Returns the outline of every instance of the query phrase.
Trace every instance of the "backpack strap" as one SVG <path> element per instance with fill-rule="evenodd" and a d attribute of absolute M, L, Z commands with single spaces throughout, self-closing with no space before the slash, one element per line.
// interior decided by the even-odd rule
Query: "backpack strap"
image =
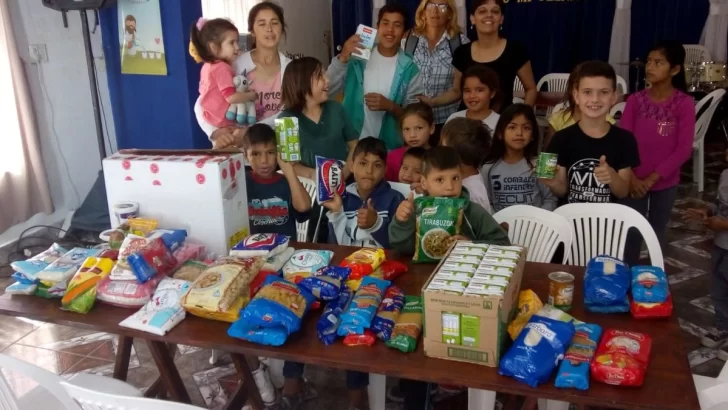
<path fill-rule="evenodd" d="M 407 38 L 405 44 L 404 50 L 408 55 L 413 56 L 414 56 L 414 52 L 416 49 L 419 39 L 419 37 L 415 35 L 410 34 Z"/>
<path fill-rule="evenodd" d="M 462 44 L 459 32 L 458 34 L 454 36 L 449 39 L 449 43 L 451 54 L 451 56 L 454 56 L 455 50 Z"/>

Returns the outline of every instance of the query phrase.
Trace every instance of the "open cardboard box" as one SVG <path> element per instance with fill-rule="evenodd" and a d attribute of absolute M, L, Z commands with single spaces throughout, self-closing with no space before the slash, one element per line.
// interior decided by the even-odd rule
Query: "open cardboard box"
<path fill-rule="evenodd" d="M 446 256 L 437 266 L 423 287 L 422 292 L 424 304 L 424 329 L 423 338 L 425 355 L 429 357 L 460 361 L 496 367 L 505 348 L 505 343 L 508 339 L 507 327 L 515 315 L 518 307 L 518 299 L 528 250 L 524 249 L 503 296 L 460 296 L 426 289 L 428 285 L 454 247 L 454 243 L 448 251 Z M 479 329 L 477 333 L 477 345 L 473 347 L 453 344 L 443 343 L 442 312 L 464 314 L 478 317 L 479 323 Z"/>

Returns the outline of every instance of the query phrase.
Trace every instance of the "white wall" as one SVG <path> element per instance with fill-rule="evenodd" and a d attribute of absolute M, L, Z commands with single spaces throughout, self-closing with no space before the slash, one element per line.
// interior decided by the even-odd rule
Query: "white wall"
<path fill-rule="evenodd" d="M 284 9 L 288 35 L 281 49 L 293 54 L 301 54 L 315 57 L 326 65 L 329 61 L 329 55 L 325 38 L 325 33 L 331 36 L 332 29 L 330 0 L 276 0 Z"/>
<path fill-rule="evenodd" d="M 19 53 L 24 60 L 29 61 L 28 44 L 46 44 L 49 60 L 39 65 L 25 64 L 26 76 L 31 89 L 40 136 L 41 148 L 56 213 L 51 216 L 41 214 L 0 234 L 0 245 L 16 238 L 22 230 L 34 224 L 56 223 L 63 220 L 69 211 L 78 208 L 94 182 L 100 167 L 92 103 L 79 12 L 68 12 L 69 28 L 64 28 L 60 12 L 43 7 L 40 0 L 9 0 L 14 32 L 18 46 Z M 92 36 L 92 43 L 98 67 L 98 78 L 109 136 L 111 146 L 107 143 L 107 152 L 116 151 L 116 141 L 101 44 L 101 34 L 99 29 Z M 93 26 L 93 13 L 89 14 L 89 24 Z"/>

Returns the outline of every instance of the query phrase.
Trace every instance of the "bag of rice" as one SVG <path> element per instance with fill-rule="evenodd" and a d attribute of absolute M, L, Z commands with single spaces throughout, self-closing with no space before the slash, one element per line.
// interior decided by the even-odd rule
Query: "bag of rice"
<path fill-rule="evenodd" d="M 5 294 L 16 295 L 32 295 L 36 292 L 38 285 L 36 284 L 29 284 L 25 283 L 15 282 L 7 287 L 5 290 Z"/>
<path fill-rule="evenodd" d="M 405 296 L 402 290 L 395 286 L 390 286 L 385 293 L 374 318 L 372 319 L 371 328 L 378 338 L 386 342 L 390 339 L 394 327 L 405 302 Z"/>
<path fill-rule="evenodd" d="M 573 323 L 560 321 L 537 315 L 533 315 L 510 348 L 501 359 L 499 365 L 499 375 L 512 377 L 535 388 L 540 384 L 547 381 L 562 358 L 575 332 Z"/>
<path fill-rule="evenodd" d="M 670 292 L 667 278 L 665 272 L 661 268 L 652 266 L 634 266 L 631 271 L 632 277 L 631 288 L 633 300 L 638 303 L 662 303 L 666 301 Z"/>
<path fill-rule="evenodd" d="M 287 236 L 280 234 L 271 234 L 262 233 L 249 236 L 237 243 L 230 251 L 230 256 L 245 257 L 253 257 L 257 256 L 264 257 L 269 257 L 277 255 L 285 251 L 288 246 L 289 240 Z"/>
<path fill-rule="evenodd" d="M 97 249 L 75 248 L 53 262 L 40 272 L 38 272 L 36 276 L 38 280 L 53 283 L 57 283 L 69 280 L 76 272 L 86 258 L 94 256 L 101 251 Z"/>
<path fill-rule="evenodd" d="M 338 327 L 340 323 L 340 316 L 347 308 L 353 296 L 353 291 L 344 284 L 338 297 L 327 304 L 321 316 L 316 325 L 317 333 L 319 340 L 327 346 L 333 344 L 336 339 Z"/>
<path fill-rule="evenodd" d="M 189 281 L 193 282 L 210 266 L 207 263 L 195 260 L 189 260 L 184 262 L 180 268 L 174 273 L 173 278 L 176 279 Z"/>
<path fill-rule="evenodd" d="M 283 327 L 289 335 L 299 330 L 303 317 L 314 301 L 314 297 L 308 292 L 298 286 L 279 277 L 269 276 L 258 293 L 245 308 L 241 315 L 240 321 L 246 321 L 251 325 L 265 328 L 272 327 Z"/>
<path fill-rule="evenodd" d="M 231 337 L 240 339 L 259 344 L 273 346 L 280 346 L 284 344 L 289 335 L 287 331 L 283 326 L 267 327 L 255 326 L 243 320 L 236 320 L 228 330 L 228 335 Z"/>
<path fill-rule="evenodd" d="M 101 279 L 97 285 L 97 299 L 105 303 L 116 306 L 126 308 L 139 308 L 145 305 L 151 298 L 159 282 L 166 277 L 159 275 L 142 284 L 138 283 L 136 280 L 122 281 L 111 280 L 110 276 Z"/>
<path fill-rule="evenodd" d="M 424 310 L 422 298 L 418 296 L 406 296 L 404 305 L 401 312 L 398 317 L 390 338 L 385 344 L 389 347 L 397 349 L 405 353 L 413 352 L 416 348 L 418 339 L 422 329 L 423 323 L 423 310 Z"/>
<path fill-rule="evenodd" d="M 310 276 L 319 269 L 328 265 L 333 255 L 333 251 L 321 250 L 297 250 L 291 257 L 282 268 L 283 277 L 290 282 L 298 283 L 304 278 Z"/>
<path fill-rule="evenodd" d="M 377 249 L 363 248 L 347 256 L 340 264 L 340 266 L 350 268 L 351 272 L 350 279 L 355 280 L 371 274 L 374 270 L 378 268 L 386 258 L 385 253 L 383 249 Z"/>
<path fill-rule="evenodd" d="M 258 273 L 263 263 L 263 259 L 258 257 L 253 258 L 224 257 L 219 259 L 200 275 L 191 286 L 189 292 L 184 298 L 182 304 L 186 309 L 195 308 L 223 313 L 227 311 L 238 296 L 247 296 L 247 290 L 250 283 Z"/>
<path fill-rule="evenodd" d="M 345 336 L 352 333 L 357 334 L 362 334 L 364 330 L 370 328 L 371 322 L 383 298 L 384 293 L 389 286 L 391 282 L 380 279 L 373 278 L 370 276 L 365 276 L 362 281 L 347 310 L 342 316 L 340 325 L 338 331 L 338 336 Z"/>
<path fill-rule="evenodd" d="M 595 324 L 577 323 L 575 326 L 575 332 L 565 356 L 560 365 L 555 382 L 555 387 L 562 388 L 574 388 L 580 390 L 588 390 L 589 386 L 589 369 L 601 336 L 602 331 L 601 327 Z"/>
<path fill-rule="evenodd" d="M 187 292 L 190 286 L 190 282 L 175 279 L 165 278 L 159 284 L 151 300 L 140 310 L 131 316 L 119 323 L 120 326 L 139 330 L 162 336 L 173 328 L 185 318 L 185 311 L 181 305 L 182 296 Z"/>
<path fill-rule="evenodd" d="M 90 257 L 85 260 L 80 268 L 69 282 L 67 287 L 66 292 L 61 301 L 62 309 L 79 313 L 87 313 L 92 308 L 96 298 L 98 282 L 103 278 L 109 275 L 114 265 L 113 261 L 109 259 Z"/>
<path fill-rule="evenodd" d="M 55 243 L 53 243 L 48 249 L 26 260 L 13 262 L 10 264 L 13 270 L 23 275 L 27 278 L 33 281 L 37 281 L 36 274 L 68 252 L 68 250 Z"/>
<path fill-rule="evenodd" d="M 416 238 L 415 253 L 413 257 L 413 262 L 424 263 L 432 263 L 439 262 L 446 254 L 452 242 L 452 236 L 460 234 L 463 217 L 463 211 L 466 203 L 466 199 L 458 198 L 422 197 L 415 199 L 416 229 Z"/>
<path fill-rule="evenodd" d="M 351 270 L 347 267 L 333 266 L 326 266 L 316 271 L 313 275 L 302 279 L 298 284 L 302 288 L 314 295 L 318 299 L 324 301 L 330 301 L 337 298 L 341 290 L 342 285 L 350 275 Z"/>
<path fill-rule="evenodd" d="M 521 291 L 519 294 L 518 309 L 517 315 L 508 327 L 508 332 L 512 340 L 516 339 L 525 325 L 533 315 L 544 307 L 544 306 L 539 297 L 531 289 Z"/>
<path fill-rule="evenodd" d="M 609 329 L 606 330 L 597 350 L 596 355 L 591 364 L 591 376 L 596 380 L 607 384 L 623 386 L 641 386 L 649 363 L 652 340 L 648 335 L 640 333 Z"/>
<path fill-rule="evenodd" d="M 613 257 L 603 255 L 593 258 L 587 265 L 584 280 L 584 300 L 586 304 L 611 305 L 617 303 L 623 303 L 630 287 L 631 275 L 630 270 L 625 263 Z"/>
<path fill-rule="evenodd" d="M 119 254 L 116 265 L 112 271 L 110 277 L 113 280 L 137 280 L 128 262 L 128 256 L 139 251 L 146 246 L 149 241 L 147 238 L 140 236 L 129 234 L 125 238 L 119 250 Z"/>
<path fill-rule="evenodd" d="M 289 247 L 279 254 L 273 256 L 269 256 L 266 260 L 261 270 L 270 271 L 276 273 L 280 271 L 285 264 L 291 258 L 295 251 L 293 248 Z"/>

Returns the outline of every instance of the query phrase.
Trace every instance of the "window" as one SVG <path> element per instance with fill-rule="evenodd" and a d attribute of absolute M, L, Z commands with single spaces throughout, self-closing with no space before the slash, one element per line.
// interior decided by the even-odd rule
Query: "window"
<path fill-rule="evenodd" d="M 202 6 L 203 16 L 208 19 L 217 18 L 228 18 L 233 22 L 241 33 L 247 33 L 248 29 L 247 19 L 250 9 L 262 0 L 202 0 Z"/>

